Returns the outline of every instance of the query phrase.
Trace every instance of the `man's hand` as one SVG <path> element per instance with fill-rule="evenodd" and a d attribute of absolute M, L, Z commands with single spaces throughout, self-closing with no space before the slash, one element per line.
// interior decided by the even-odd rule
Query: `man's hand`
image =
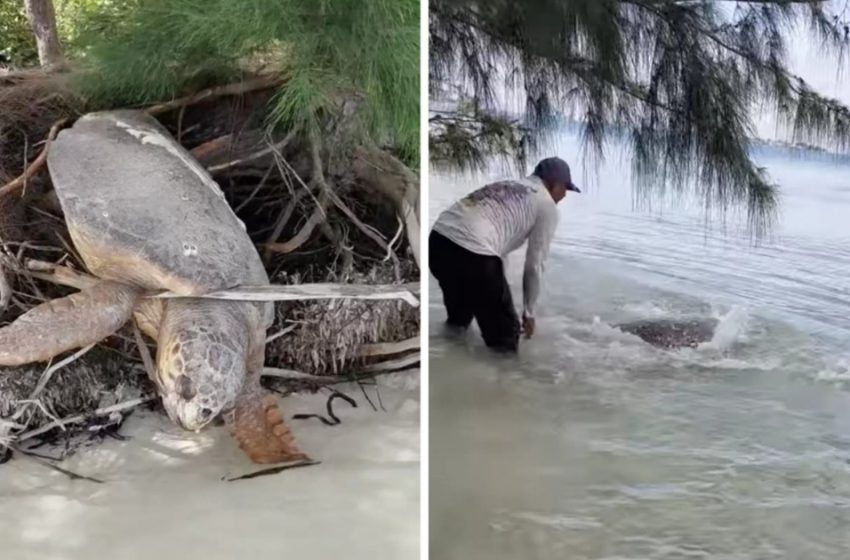
<path fill-rule="evenodd" d="M 523 316 L 522 321 L 522 332 L 524 333 L 526 338 L 531 338 L 535 331 L 535 320 L 533 317 L 529 317 Z"/>

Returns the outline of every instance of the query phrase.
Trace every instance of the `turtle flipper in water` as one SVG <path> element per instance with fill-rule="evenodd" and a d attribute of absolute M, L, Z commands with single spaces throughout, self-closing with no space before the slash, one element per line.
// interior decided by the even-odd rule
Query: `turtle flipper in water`
<path fill-rule="evenodd" d="M 658 348 L 671 349 L 688 347 L 694 348 L 700 344 L 711 340 L 719 321 L 713 318 L 683 320 L 657 319 L 641 320 L 628 323 L 613 325 L 618 329 L 637 336 L 646 342 Z"/>
<path fill-rule="evenodd" d="M 15 366 L 49 359 L 63 352 L 95 343 L 115 333 L 131 316 L 141 293 L 139 288 L 105 280 L 86 290 L 40 304 L 15 320 L 12 324 L 0 330 L 0 365 Z"/>

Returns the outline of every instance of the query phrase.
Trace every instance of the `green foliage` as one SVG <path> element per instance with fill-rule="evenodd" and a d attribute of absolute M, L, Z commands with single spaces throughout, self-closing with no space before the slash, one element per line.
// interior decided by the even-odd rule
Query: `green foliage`
<path fill-rule="evenodd" d="M 139 0 L 53 0 L 57 19 L 57 26 L 61 41 L 71 57 L 77 55 L 79 50 L 85 50 L 85 42 L 81 40 L 81 34 L 86 34 L 90 36 L 96 34 L 109 34 L 112 29 L 120 25 L 122 16 L 138 5 Z"/>
<path fill-rule="evenodd" d="M 773 0 L 726 2 L 659 0 L 432 0 L 430 70 L 433 95 L 447 84 L 459 84 L 474 101 L 475 114 L 483 122 L 499 104 L 500 91 L 519 92 L 526 102 L 521 121 L 540 139 L 561 118 L 575 118 L 582 122 L 582 137 L 588 156 L 603 157 L 605 139 L 624 132 L 631 149 L 636 186 L 644 196 L 663 194 L 670 185 L 679 192 L 690 190 L 702 198 L 707 211 L 746 208 L 752 233 L 762 235 L 775 217 L 779 193 L 749 157 L 749 140 L 754 134 L 753 118 L 758 110 L 771 110 L 780 122 L 787 123 L 795 140 L 829 144 L 842 149 L 850 148 L 850 111 L 839 102 L 821 97 L 786 67 L 787 40 L 796 26 L 806 24 L 810 35 L 842 58 L 848 43 L 848 25 L 827 11 L 832 4 L 813 0 Z M 446 155 L 449 161 L 461 161 L 467 153 L 479 158 L 482 154 L 464 147 L 454 136 L 459 155 Z M 445 118 L 440 128 L 431 127 L 432 145 L 446 132 Z"/>
<path fill-rule="evenodd" d="M 86 29 L 91 33 L 107 31 L 120 23 L 120 15 L 136 4 L 138 0 L 53 0 L 56 14 L 58 31 L 61 43 L 71 57 L 75 56 L 81 30 Z M 27 20 L 23 0 L 0 0 L 0 56 L 6 59 L 11 66 L 24 67 L 38 65 L 38 56 L 32 30 Z"/>
<path fill-rule="evenodd" d="M 535 136 L 531 131 L 515 120 L 500 116 L 478 112 L 468 105 L 447 112 L 435 111 L 429 122 L 430 128 L 429 147 L 430 159 L 433 166 L 447 170 L 475 171 L 484 169 L 488 161 L 495 158 L 509 164 L 513 162 L 521 173 L 526 166 L 528 152 L 532 149 Z"/>
<path fill-rule="evenodd" d="M 29 24 L 26 18 L 23 0 L 0 0 L 0 62 L 5 62 L 10 65 L 16 67 L 26 66 L 38 62 L 38 58 L 35 41 Z"/>
<path fill-rule="evenodd" d="M 126 105 L 168 99 L 194 89 L 239 78 L 246 65 L 262 63 L 287 79 L 276 95 L 269 113 L 269 125 L 318 129 L 327 122 L 344 118 L 353 123 L 359 139 L 395 147 L 408 162 L 418 163 L 419 123 L 419 1 L 413 0 L 136 0 L 129 2 L 92 2 L 98 9 L 83 10 L 77 35 L 73 41 L 81 62 L 89 69 L 80 85 L 93 102 L 103 105 Z"/>

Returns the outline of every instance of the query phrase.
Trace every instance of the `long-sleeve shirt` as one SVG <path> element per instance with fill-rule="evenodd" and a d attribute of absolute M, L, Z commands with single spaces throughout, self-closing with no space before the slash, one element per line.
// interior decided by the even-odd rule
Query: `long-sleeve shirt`
<path fill-rule="evenodd" d="M 458 245 L 476 254 L 498 256 L 503 259 L 528 241 L 523 278 L 523 316 L 534 317 L 534 311 L 540 289 L 540 281 L 558 220 L 558 215 L 555 202 L 539 178 L 533 175 L 520 180 L 501 181 L 487 185 L 471 193 L 454 204 L 439 216 L 433 229 Z"/>

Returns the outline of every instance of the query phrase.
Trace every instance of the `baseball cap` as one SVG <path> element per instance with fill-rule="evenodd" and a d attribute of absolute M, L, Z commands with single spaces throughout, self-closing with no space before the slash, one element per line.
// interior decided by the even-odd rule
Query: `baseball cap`
<path fill-rule="evenodd" d="M 567 190 L 581 193 L 581 190 L 571 181 L 571 173 L 569 165 L 563 160 L 557 157 L 549 157 L 540 161 L 534 169 L 533 174 L 546 182 L 561 183 L 566 185 Z"/>

